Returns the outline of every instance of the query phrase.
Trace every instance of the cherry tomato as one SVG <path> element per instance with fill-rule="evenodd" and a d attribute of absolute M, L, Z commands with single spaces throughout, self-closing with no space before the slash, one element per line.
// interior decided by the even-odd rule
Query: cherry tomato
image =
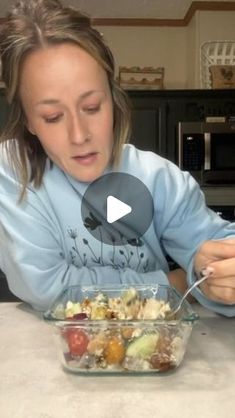
<path fill-rule="evenodd" d="M 120 364 L 124 358 L 125 354 L 125 349 L 121 340 L 117 337 L 113 337 L 108 341 L 104 354 L 105 358 L 108 364 Z"/>
<path fill-rule="evenodd" d="M 83 330 L 74 328 L 70 328 L 70 329 L 66 331 L 65 337 L 67 341 L 71 355 L 76 356 L 81 356 L 86 352 L 89 340 L 88 336 L 87 335 Z"/>

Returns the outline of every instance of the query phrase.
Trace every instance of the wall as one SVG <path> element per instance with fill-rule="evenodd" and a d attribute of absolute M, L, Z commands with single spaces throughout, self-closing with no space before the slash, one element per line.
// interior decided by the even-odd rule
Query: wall
<path fill-rule="evenodd" d="M 230 40 L 235 40 L 235 12 L 210 12 L 197 12 L 196 16 L 197 22 L 197 44 L 199 48 L 207 41 Z M 195 85 L 200 87 L 200 63 L 198 63 L 197 70 L 195 76 Z M 199 53 L 198 58 L 199 60 Z"/>
<path fill-rule="evenodd" d="M 173 27 L 98 27 L 97 29 L 102 32 L 113 52 L 115 57 L 117 66 L 142 66 L 165 67 L 165 87 L 169 89 L 174 88 L 185 88 L 187 75 L 186 70 L 186 27 L 179 28 Z"/>
<path fill-rule="evenodd" d="M 102 33 L 113 51 L 116 60 L 117 68 L 120 66 L 151 66 L 156 67 L 161 66 L 165 67 L 165 87 L 169 89 L 200 88 L 200 46 L 205 42 L 211 40 L 235 40 L 235 11 L 223 12 L 218 12 L 198 11 L 192 19 L 187 27 L 102 27 L 100 26 L 96 28 Z"/>
<path fill-rule="evenodd" d="M 187 27 L 187 31 L 186 36 L 187 36 L 186 55 L 186 88 L 194 88 L 195 86 L 195 77 L 197 65 L 198 65 L 197 60 L 197 47 L 198 49 L 197 40 L 197 24 L 198 24 L 195 14 L 194 16 Z"/>

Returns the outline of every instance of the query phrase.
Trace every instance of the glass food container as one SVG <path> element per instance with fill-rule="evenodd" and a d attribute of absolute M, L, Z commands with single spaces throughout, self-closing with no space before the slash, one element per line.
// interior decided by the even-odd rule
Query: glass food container
<path fill-rule="evenodd" d="M 93 373 L 103 374 L 114 373 L 124 374 L 137 373 L 165 373 L 178 367 L 182 362 L 193 326 L 198 316 L 192 309 L 189 303 L 185 301 L 176 316 L 171 317 L 171 312 L 181 299 L 181 295 L 173 287 L 158 285 L 145 284 L 132 286 L 128 285 L 82 286 L 73 286 L 68 288 L 56 301 L 51 308 L 45 313 L 44 317 L 55 321 L 57 340 L 63 366 L 71 372 L 88 374 Z"/>

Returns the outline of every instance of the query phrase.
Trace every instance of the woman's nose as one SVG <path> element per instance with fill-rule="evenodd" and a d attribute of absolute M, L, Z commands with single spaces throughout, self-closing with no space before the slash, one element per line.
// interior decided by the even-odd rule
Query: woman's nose
<path fill-rule="evenodd" d="M 77 144 L 81 144 L 85 142 L 90 139 L 90 135 L 88 127 L 86 123 L 81 116 L 77 115 L 73 117 L 72 116 L 70 123 L 69 135 L 70 139 L 71 142 Z"/>

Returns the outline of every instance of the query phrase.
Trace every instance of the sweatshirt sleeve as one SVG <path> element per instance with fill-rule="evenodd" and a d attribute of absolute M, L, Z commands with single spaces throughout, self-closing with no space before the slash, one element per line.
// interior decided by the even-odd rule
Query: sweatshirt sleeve
<path fill-rule="evenodd" d="M 214 240 L 219 239 L 234 238 L 235 234 L 235 223 L 231 223 L 220 218 L 216 213 L 206 206 L 204 195 L 199 186 L 192 176 L 187 172 L 182 172 L 172 163 L 166 162 L 167 165 L 164 170 L 160 170 L 155 186 L 155 228 L 167 253 L 182 267 L 187 271 L 187 279 L 190 286 L 196 279 L 193 267 L 194 256 L 198 248 L 204 241 L 212 239 Z M 235 305 L 229 305 L 214 302 L 208 299 L 199 289 L 194 289 L 194 296 L 201 304 L 215 312 L 229 316 L 235 316 Z"/>
<path fill-rule="evenodd" d="M 0 255 L 0 267 L 6 274 L 10 290 L 21 299 L 31 305 L 37 310 L 44 311 L 48 309 L 61 292 L 71 285 L 82 285 L 111 283 L 149 283 L 168 284 L 167 276 L 162 270 L 145 273 L 138 273 L 128 268 L 124 269 L 115 269 L 111 266 L 96 266 L 78 268 L 66 260 L 62 253 L 62 244 L 55 221 L 50 218 L 50 214 L 44 202 L 40 200 L 37 194 L 32 190 L 27 191 L 27 203 L 18 204 L 19 190 L 15 188 L 14 179 L 0 176 L 0 244 L 1 248 Z M 3 185 L 3 181 L 8 181 L 6 194 Z"/>
<path fill-rule="evenodd" d="M 204 195 L 198 184 L 188 172 L 183 172 L 174 164 L 167 161 L 165 166 L 160 170 L 156 177 L 154 191 L 154 204 L 155 208 L 154 219 L 155 228 L 156 232 L 168 254 L 184 268 L 187 269 L 192 258 L 198 248 L 204 241 L 212 239 L 214 240 L 230 238 L 235 236 L 235 224 L 224 220 L 220 217 L 206 205 Z"/>

